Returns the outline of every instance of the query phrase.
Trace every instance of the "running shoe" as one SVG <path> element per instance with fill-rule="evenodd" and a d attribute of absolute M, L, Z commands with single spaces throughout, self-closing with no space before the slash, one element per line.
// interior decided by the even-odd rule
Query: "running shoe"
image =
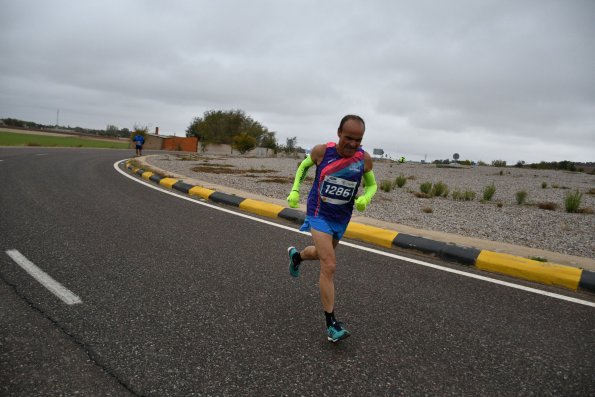
<path fill-rule="evenodd" d="M 292 246 L 288 248 L 289 264 L 289 272 L 292 277 L 299 277 L 300 272 L 299 269 L 299 265 L 295 265 L 293 258 L 296 253 L 298 253 L 297 249 Z"/>
<path fill-rule="evenodd" d="M 351 335 L 350 332 L 343 328 L 343 324 L 340 322 L 336 322 L 327 328 L 327 337 L 328 341 L 335 343 L 342 340 L 347 338 Z"/>

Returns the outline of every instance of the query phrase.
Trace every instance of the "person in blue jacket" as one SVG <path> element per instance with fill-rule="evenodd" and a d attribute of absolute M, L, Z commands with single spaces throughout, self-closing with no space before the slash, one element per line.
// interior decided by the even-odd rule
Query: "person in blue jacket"
<path fill-rule="evenodd" d="M 144 137 L 139 133 L 137 132 L 138 133 L 134 136 L 133 141 L 135 142 L 136 154 L 138 156 L 142 156 L 142 147 L 145 141 Z"/>
<path fill-rule="evenodd" d="M 350 332 L 346 330 L 342 323 L 336 320 L 334 310 L 335 297 L 334 276 L 337 265 L 335 250 L 344 233 L 351 218 L 354 205 L 360 211 L 364 211 L 374 195 L 377 187 L 374 175 L 371 156 L 361 148 L 361 144 L 365 129 L 364 119 L 356 115 L 346 115 L 341 121 L 337 133 L 339 138 L 338 143 L 332 142 L 316 145 L 298 168 L 291 192 L 287 199 L 290 207 L 297 208 L 299 201 L 299 187 L 310 167 L 316 164 L 316 173 L 314 182 L 308 197 L 306 219 L 300 230 L 311 232 L 314 244 L 299 251 L 293 246 L 288 248 L 289 260 L 289 272 L 292 277 L 299 277 L 301 261 L 320 260 L 320 271 L 319 286 L 322 305 L 325 313 L 328 341 L 337 342 L 350 336 Z M 364 194 L 356 197 L 362 177 L 365 184 Z"/>

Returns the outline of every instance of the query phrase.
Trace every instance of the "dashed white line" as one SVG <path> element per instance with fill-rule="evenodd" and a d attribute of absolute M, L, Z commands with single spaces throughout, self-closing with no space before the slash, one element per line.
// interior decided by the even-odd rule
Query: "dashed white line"
<path fill-rule="evenodd" d="M 65 303 L 69 305 L 82 303 L 82 301 L 79 297 L 63 286 L 29 260 L 18 251 L 16 250 L 7 250 L 6 253 L 23 269 L 40 283 Z"/>
<path fill-rule="evenodd" d="M 367 247 L 362 246 L 340 240 L 340 244 L 348 246 L 357 249 L 415 264 L 479 280 L 549 297 L 591 307 L 595 307 L 595 302 L 592 302 L 580 299 L 546 291 L 496 279 L 446 267 L 398 255 Z M 125 163 L 126 159 L 114 162 L 114 168 L 123 175 L 139 183 L 151 188 L 170 195 L 221 211 L 269 225 L 291 231 L 303 234 L 310 235 L 310 233 L 300 231 L 295 228 L 254 217 L 246 214 L 240 213 L 204 202 L 193 199 L 161 188 L 150 183 L 138 179 L 119 168 L 118 164 Z"/>

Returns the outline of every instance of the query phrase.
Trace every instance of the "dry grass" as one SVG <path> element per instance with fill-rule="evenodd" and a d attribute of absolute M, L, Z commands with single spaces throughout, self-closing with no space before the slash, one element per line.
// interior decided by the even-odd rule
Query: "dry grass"
<path fill-rule="evenodd" d="M 250 174 L 255 174 L 272 173 L 278 171 L 267 169 L 236 169 L 235 166 L 228 164 L 224 164 L 212 165 L 203 163 L 191 169 L 192 171 L 200 173 L 225 174 L 235 174 L 239 175 Z"/>
<path fill-rule="evenodd" d="M 556 203 L 550 202 L 542 202 L 537 204 L 538 208 L 546 210 L 556 210 L 558 206 Z"/>
<path fill-rule="evenodd" d="M 260 179 L 256 182 L 261 183 L 268 183 L 287 184 L 292 184 L 294 180 L 293 178 L 285 177 L 272 177 L 270 178 Z"/>
<path fill-rule="evenodd" d="M 422 208 L 422 211 L 425 213 L 432 213 L 433 211 L 433 209 L 429 207 L 426 207 Z"/>

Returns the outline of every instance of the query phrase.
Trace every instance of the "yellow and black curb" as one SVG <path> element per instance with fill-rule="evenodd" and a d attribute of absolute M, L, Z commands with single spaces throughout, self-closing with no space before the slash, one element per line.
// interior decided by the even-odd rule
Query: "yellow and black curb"
<path fill-rule="evenodd" d="M 546 262 L 541 262 L 512 255 L 451 244 L 368 225 L 350 222 L 344 236 L 387 248 L 414 250 L 435 256 L 447 261 L 475 267 L 478 269 L 510 276 L 547 285 L 557 286 L 576 291 L 579 290 L 595 292 L 595 272 L 574 267 Z M 136 175 L 170 189 L 174 189 L 191 196 L 195 196 L 218 203 L 240 208 L 245 211 L 270 218 L 280 218 L 300 225 L 304 222 L 305 214 L 298 210 L 256 200 L 244 198 L 185 183 L 179 179 L 167 177 L 135 167 L 128 161 L 125 167 Z"/>

